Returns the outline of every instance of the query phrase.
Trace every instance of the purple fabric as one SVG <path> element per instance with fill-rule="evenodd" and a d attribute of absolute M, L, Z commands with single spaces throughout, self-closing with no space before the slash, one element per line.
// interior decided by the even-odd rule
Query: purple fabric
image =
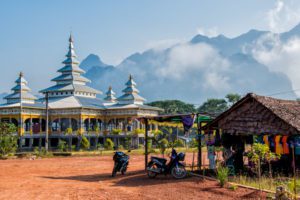
<path fill-rule="evenodd" d="M 182 116 L 182 122 L 184 127 L 184 131 L 186 132 L 190 130 L 189 129 L 193 126 L 194 122 L 194 117 L 193 115 L 190 115 L 186 116 Z"/>

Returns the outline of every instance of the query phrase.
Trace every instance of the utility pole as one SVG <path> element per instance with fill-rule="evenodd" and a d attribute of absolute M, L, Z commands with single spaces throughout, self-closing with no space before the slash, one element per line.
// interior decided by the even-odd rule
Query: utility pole
<path fill-rule="evenodd" d="M 48 128 L 49 130 L 48 124 L 49 126 L 49 109 L 48 102 L 49 104 L 48 100 L 49 102 L 49 98 L 48 94 L 49 96 L 48 90 L 45 94 L 46 106 L 46 128 L 45 132 L 46 130 L 45 143 L 45 149 L 47 153 L 48 151 L 48 141 L 49 133 L 47 132 L 49 132 Z"/>
<path fill-rule="evenodd" d="M 197 133 L 198 139 L 198 169 L 201 170 L 202 162 L 202 137 L 201 139 L 202 135 L 201 136 L 202 132 L 202 126 L 201 121 L 199 117 L 199 114 L 196 115 L 197 125 L 197 129 L 198 135 Z"/>
<path fill-rule="evenodd" d="M 20 84 L 19 82 L 20 86 L 20 116 L 19 127 L 20 125 L 19 130 L 20 130 L 19 135 L 20 136 L 19 139 L 19 150 L 21 150 L 22 144 L 22 131 L 23 127 L 22 114 L 22 108 L 23 110 L 22 103 L 22 80 L 23 74 L 24 73 L 20 72 L 19 78 Z"/>
<path fill-rule="evenodd" d="M 147 170 L 148 160 L 148 119 L 146 118 L 144 118 L 145 126 L 145 170 Z"/>

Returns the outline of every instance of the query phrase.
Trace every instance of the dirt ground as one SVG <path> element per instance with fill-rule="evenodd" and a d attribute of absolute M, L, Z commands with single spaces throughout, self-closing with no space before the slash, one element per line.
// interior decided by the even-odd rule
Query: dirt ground
<path fill-rule="evenodd" d="M 239 188 L 235 191 L 219 188 L 216 182 L 206 180 L 204 181 L 196 177 L 191 177 L 181 180 L 176 180 L 169 176 L 159 176 L 155 179 L 149 179 L 146 175 L 143 169 L 144 165 L 144 156 L 131 156 L 128 172 L 125 176 L 119 174 L 114 178 L 110 177 L 113 165 L 112 156 L 103 156 L 101 157 L 82 157 L 52 158 L 31 160 L 27 159 L 5 160 L 0 161 L 0 199 L 8 200 L 29 199 L 69 199 L 73 200 L 82 199 L 95 199 L 100 200 L 105 199 L 109 200 L 118 199 L 128 199 L 132 200 L 149 199 L 161 199 L 165 200 L 172 199 L 211 199 L 215 200 L 220 199 L 258 199 L 256 193 L 251 190 Z"/>

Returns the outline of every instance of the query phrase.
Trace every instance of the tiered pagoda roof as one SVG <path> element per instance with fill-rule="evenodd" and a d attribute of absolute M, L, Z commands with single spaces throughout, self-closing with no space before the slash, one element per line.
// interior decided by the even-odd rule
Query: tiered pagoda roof
<path fill-rule="evenodd" d="M 34 104 L 36 99 L 37 99 L 34 95 L 30 93 L 31 89 L 27 86 L 28 83 L 24 77 L 22 72 L 21 72 L 18 79 L 15 81 L 16 85 L 11 89 L 13 92 L 13 93 L 3 98 L 7 100 L 7 104 L 18 103 L 25 103 Z"/>
<path fill-rule="evenodd" d="M 41 91 L 43 93 L 49 92 L 49 97 L 70 96 L 79 96 L 83 97 L 96 98 L 96 94 L 100 94 L 101 92 L 86 85 L 86 83 L 91 82 L 90 80 L 81 75 L 86 72 L 79 67 L 79 61 L 77 60 L 77 56 L 75 52 L 74 47 L 72 35 L 70 35 L 68 52 L 66 55 L 66 59 L 62 62 L 65 66 L 57 71 L 62 74 L 57 77 L 51 80 L 57 84 Z"/>
<path fill-rule="evenodd" d="M 105 101 L 110 102 L 116 102 L 117 100 L 117 98 L 115 96 L 116 93 L 113 91 L 111 85 L 106 93 L 106 97 L 104 99 Z"/>
<path fill-rule="evenodd" d="M 125 93 L 120 97 L 117 99 L 120 105 L 121 104 L 138 104 L 142 105 L 144 103 L 145 99 L 139 95 L 139 91 L 136 87 L 137 84 L 135 82 L 132 75 L 130 75 L 128 80 L 125 85 L 126 85 L 126 88 L 121 92 Z"/>

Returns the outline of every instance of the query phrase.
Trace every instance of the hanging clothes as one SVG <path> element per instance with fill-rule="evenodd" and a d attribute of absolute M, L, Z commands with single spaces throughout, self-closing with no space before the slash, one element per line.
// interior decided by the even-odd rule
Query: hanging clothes
<path fill-rule="evenodd" d="M 283 136 L 281 141 L 282 141 L 283 150 L 283 154 L 289 154 L 289 149 L 288 140 L 288 136 Z"/>
<path fill-rule="evenodd" d="M 270 145 L 269 144 L 270 150 L 271 152 L 275 152 L 275 145 L 274 136 L 268 136 L 268 140 Z"/>
<path fill-rule="evenodd" d="M 182 121 L 184 128 L 184 132 L 187 133 L 192 127 L 195 121 L 195 116 L 197 115 L 189 115 L 185 116 L 182 116 Z"/>
<path fill-rule="evenodd" d="M 268 135 L 264 135 L 263 138 L 264 144 L 268 145 L 269 147 L 270 143 L 269 145 Z"/>
<path fill-rule="evenodd" d="M 280 155 L 283 154 L 283 148 L 281 142 L 280 144 L 281 138 L 281 136 L 277 136 L 279 135 L 275 136 L 275 153 Z"/>

